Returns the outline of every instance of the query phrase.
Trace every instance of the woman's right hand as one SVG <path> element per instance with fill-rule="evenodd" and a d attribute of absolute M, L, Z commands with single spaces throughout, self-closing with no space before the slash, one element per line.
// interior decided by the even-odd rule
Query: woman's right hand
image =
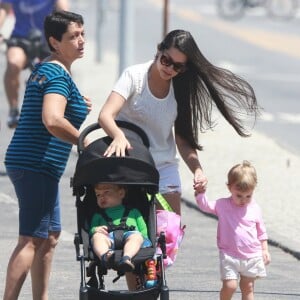
<path fill-rule="evenodd" d="M 130 143 L 126 138 L 124 135 L 115 137 L 109 146 L 104 153 L 104 156 L 109 157 L 115 154 L 115 156 L 120 157 L 124 157 L 126 154 L 126 150 L 128 150 L 132 149 L 132 147 Z"/>
<path fill-rule="evenodd" d="M 123 132 L 117 125 L 115 121 L 116 117 L 119 113 L 125 102 L 125 98 L 115 92 L 113 90 L 105 103 L 102 108 L 100 112 L 98 120 L 100 125 L 109 136 L 113 138 L 112 142 L 106 150 L 103 155 L 109 157 L 114 154 L 118 157 L 122 156 L 123 158 L 126 154 L 126 150 L 132 149 L 131 145 L 125 136 Z"/>

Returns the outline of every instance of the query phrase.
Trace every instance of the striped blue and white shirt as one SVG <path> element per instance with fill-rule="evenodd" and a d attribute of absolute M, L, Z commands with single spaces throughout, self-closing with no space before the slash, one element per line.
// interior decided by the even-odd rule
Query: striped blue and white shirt
<path fill-rule="evenodd" d="M 75 128 L 79 129 L 86 117 L 88 112 L 86 104 L 77 87 L 71 77 L 62 67 L 57 64 L 51 63 L 42 63 L 37 65 L 35 69 L 31 74 L 27 82 L 19 123 L 15 131 L 6 153 L 5 160 L 6 168 L 17 169 L 25 169 L 45 173 L 59 180 L 65 169 L 67 161 L 69 157 L 72 145 L 54 136 L 47 130 L 42 121 L 42 117 L 43 95 L 53 93 L 62 95 L 67 99 L 67 103 L 65 111 L 65 116 Z"/>

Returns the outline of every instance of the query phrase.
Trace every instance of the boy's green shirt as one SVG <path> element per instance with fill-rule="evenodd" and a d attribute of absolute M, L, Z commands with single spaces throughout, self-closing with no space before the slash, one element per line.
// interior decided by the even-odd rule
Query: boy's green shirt
<path fill-rule="evenodd" d="M 139 210 L 135 209 L 131 209 L 129 212 L 126 223 L 129 226 L 135 226 L 136 230 L 142 233 L 142 234 L 144 238 L 148 238 L 148 233 L 147 226 L 144 219 Z M 119 225 L 124 213 L 125 209 L 124 205 L 120 205 L 118 206 L 105 209 L 105 211 L 108 217 L 109 217 L 113 220 L 113 224 L 115 225 Z M 99 213 L 95 213 L 92 218 L 91 224 L 90 235 L 94 234 L 96 230 L 96 227 L 100 226 L 107 225 L 106 221 Z"/>

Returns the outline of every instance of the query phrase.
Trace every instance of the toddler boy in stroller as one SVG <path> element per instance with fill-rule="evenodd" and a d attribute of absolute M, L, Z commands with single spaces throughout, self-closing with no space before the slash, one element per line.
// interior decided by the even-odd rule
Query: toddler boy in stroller
<path fill-rule="evenodd" d="M 148 237 L 148 232 L 146 223 L 140 211 L 122 203 L 126 195 L 126 187 L 122 185 L 99 183 L 95 185 L 95 192 L 99 209 L 92 218 L 90 231 L 92 247 L 94 252 L 101 261 L 102 265 L 108 269 L 113 267 L 114 257 L 114 249 L 123 247 L 123 255 L 115 268 L 122 273 L 134 271 L 135 267 L 131 260 L 138 252 L 140 248 L 150 247 L 152 244 Z"/>

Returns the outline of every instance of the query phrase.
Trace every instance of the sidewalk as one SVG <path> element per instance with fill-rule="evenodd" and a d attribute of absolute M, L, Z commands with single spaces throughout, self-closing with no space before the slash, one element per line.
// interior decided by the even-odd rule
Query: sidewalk
<path fill-rule="evenodd" d="M 216 199 L 227 194 L 226 180 L 228 171 L 234 164 L 239 163 L 243 160 L 248 160 L 256 167 L 258 175 L 258 185 L 254 196 L 262 209 L 269 235 L 272 244 L 278 244 L 288 251 L 299 255 L 300 244 L 299 237 L 299 226 L 296 226 L 300 213 L 300 201 L 298 201 L 298 195 L 300 172 L 300 158 L 294 154 L 282 148 L 271 139 L 259 133 L 254 130 L 250 138 L 242 138 L 219 116 L 218 124 L 213 131 L 209 131 L 200 135 L 200 142 L 204 147 L 204 151 L 199 152 L 200 160 L 209 181 L 207 192 L 210 200 Z M 74 78 L 80 87 L 83 94 L 89 95 L 93 101 L 93 109 L 82 128 L 91 123 L 96 122 L 100 108 L 108 95 L 117 77 L 118 64 L 117 57 L 110 53 L 105 53 L 102 64 L 93 63 L 93 46 L 89 43 L 90 48 L 84 59 L 74 64 Z M 183 190 L 183 198 L 194 204 L 194 199 L 192 187 L 192 174 L 182 161 L 180 167 Z M 89 76 L 81 70 L 88 70 Z"/>

